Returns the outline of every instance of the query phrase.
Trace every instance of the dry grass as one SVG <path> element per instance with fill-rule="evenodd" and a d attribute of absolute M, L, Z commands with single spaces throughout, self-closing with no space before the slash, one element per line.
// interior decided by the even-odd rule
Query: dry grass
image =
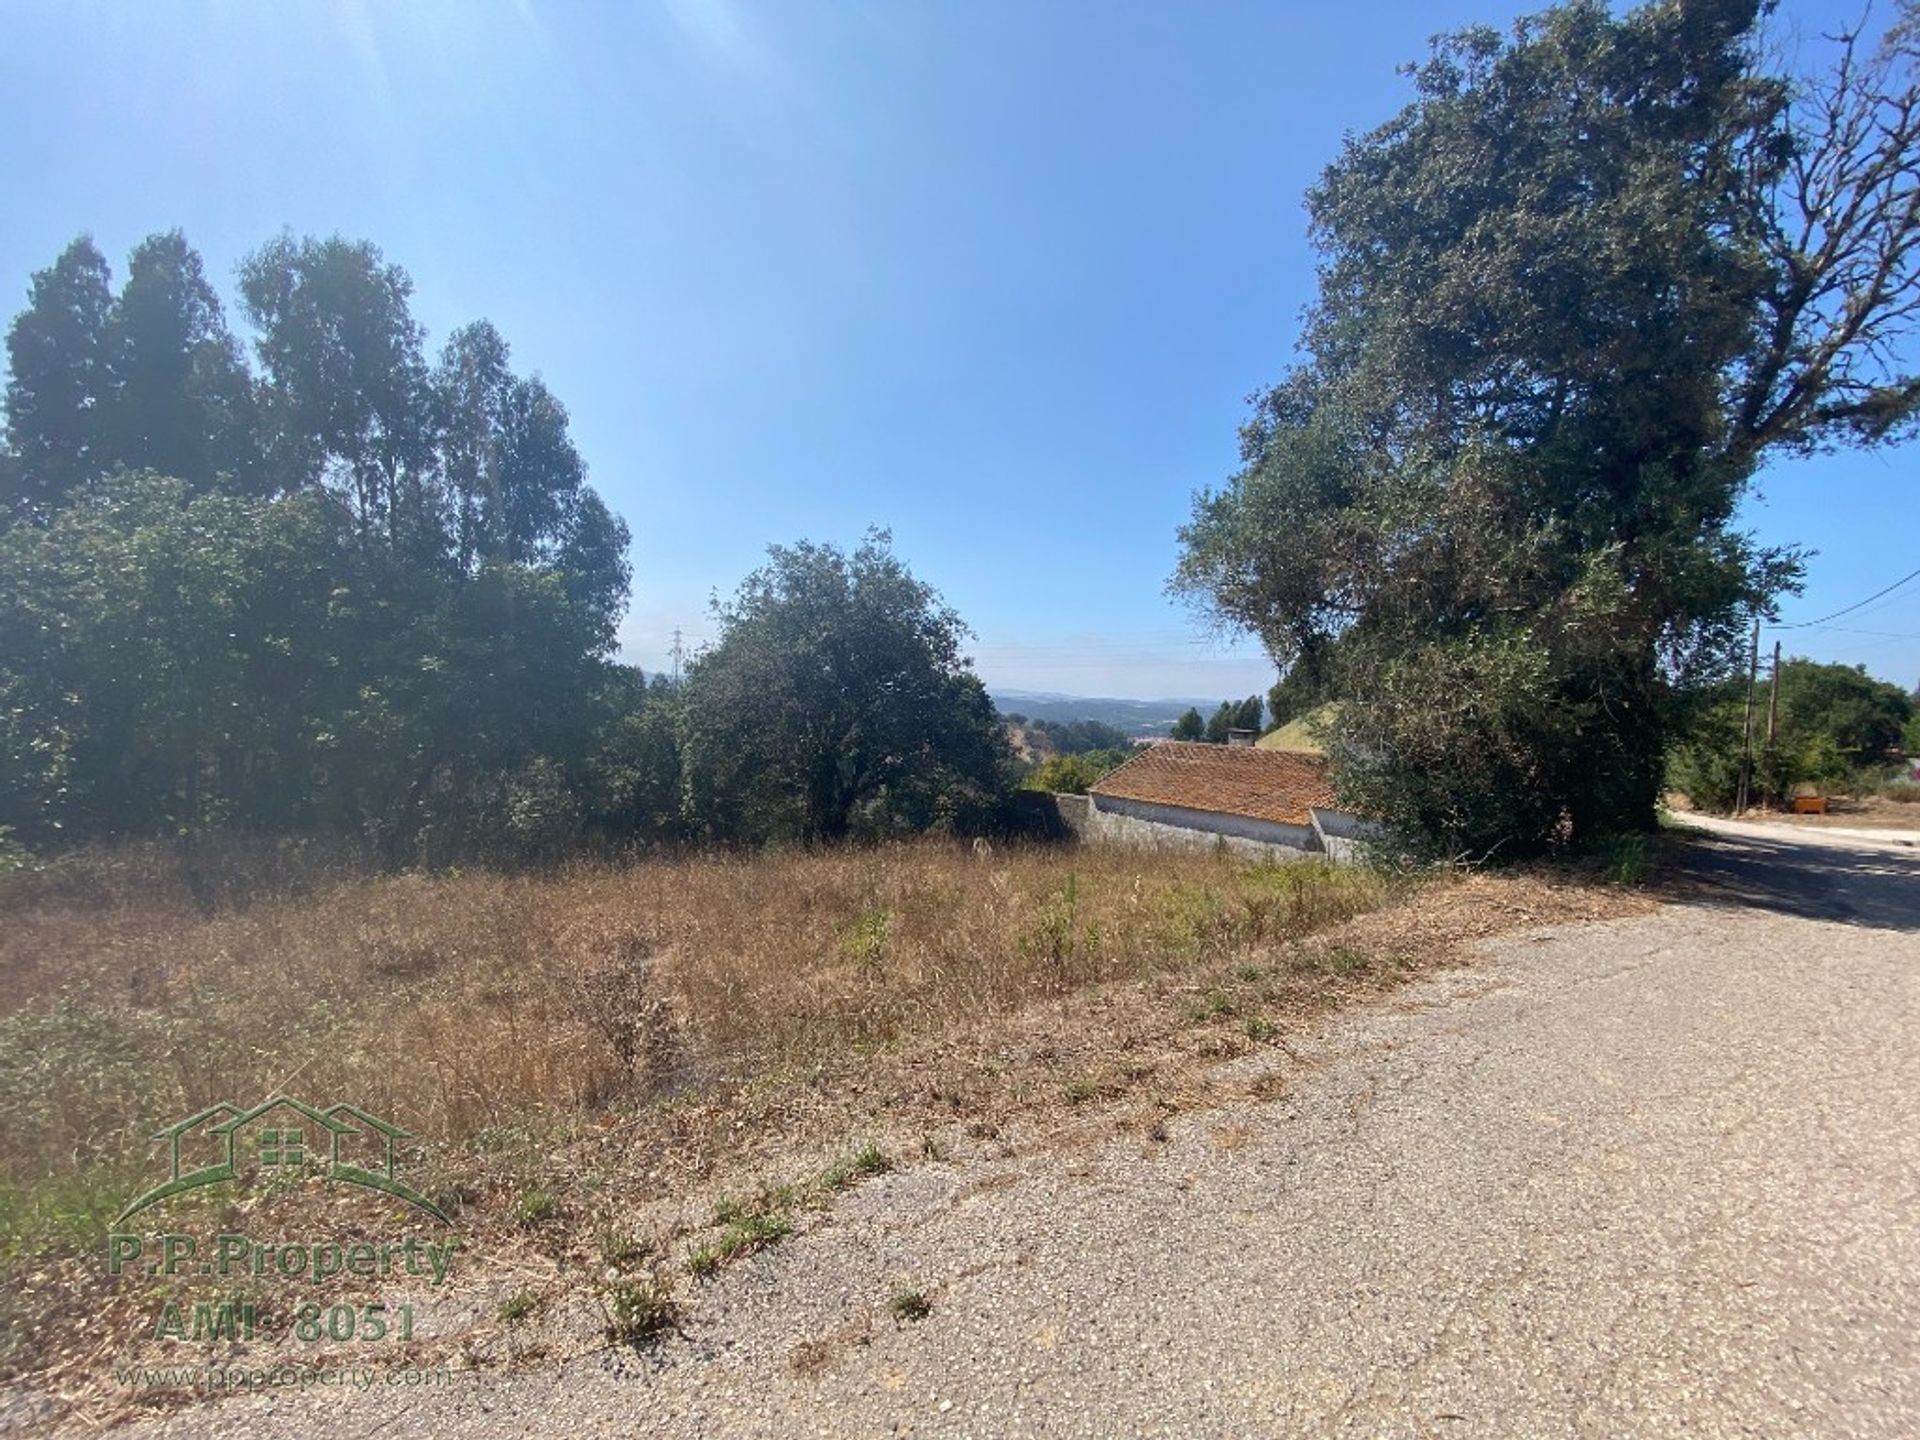
<path fill-rule="evenodd" d="M 109 1362 L 139 1351 L 152 1300 L 107 1281 L 100 1261 L 105 1219 L 147 1179 L 153 1130 L 218 1099 L 246 1102 L 278 1092 L 353 1103 L 403 1124 L 431 1149 L 422 1173 L 471 1245 L 479 1315 L 515 1312 L 493 1332 L 441 1336 L 471 1363 L 500 1363 L 542 1352 L 522 1336 L 572 1292 L 598 1295 L 596 1342 L 637 1327 L 605 1318 L 642 1292 L 656 1318 L 703 1273 L 772 1242 L 890 1163 L 1047 1144 L 1072 1131 L 1154 1133 L 1169 1112 L 1207 1101 L 1218 1061 L 1284 1041 L 1304 1018 L 1448 960 L 1460 941 L 1501 928 L 1600 913 L 1625 903 L 1588 888 L 1509 877 L 1408 884 L 1315 863 L 1260 867 L 1213 854 L 1008 847 L 983 855 L 931 841 L 872 848 L 583 866 L 543 876 L 456 874 L 362 878 L 311 857 L 202 857 L 218 884 L 193 878 L 167 851 L 90 856 L 0 886 L 0 1262 L 0 1374 L 32 1372 L 36 1388 L 83 1396 Z"/>
<path fill-rule="evenodd" d="M 326 883 L 311 893 L 255 899 L 206 915 L 165 881 L 90 888 L 73 876 L 15 884 L 0 955 L 0 1166 L 18 1181 L 126 1153 L 130 1138 L 213 1101 L 289 1093 L 345 1097 L 442 1144 L 549 1112 L 573 1116 L 890 1044 L 1095 982 L 1135 977 L 1334 922 L 1377 903 L 1381 881 L 1315 865 L 1255 868 L 1203 855 L 1141 857 L 1041 848 L 973 854 L 932 842 L 879 848 L 586 866 L 547 876 L 417 875 Z"/>

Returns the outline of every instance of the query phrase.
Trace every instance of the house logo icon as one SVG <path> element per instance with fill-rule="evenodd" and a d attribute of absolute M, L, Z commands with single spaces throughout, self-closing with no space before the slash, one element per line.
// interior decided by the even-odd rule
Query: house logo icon
<path fill-rule="evenodd" d="M 340 1103 L 321 1110 L 291 1097 L 277 1096 L 247 1110 L 224 1101 L 177 1122 L 151 1138 L 168 1146 L 171 1176 L 131 1201 L 115 1219 L 116 1224 L 165 1199 L 206 1186 L 236 1181 L 246 1160 L 253 1160 L 267 1174 L 289 1174 L 304 1171 L 394 1197 L 446 1224 L 452 1223 L 440 1207 L 395 1174 L 395 1141 L 408 1138 L 410 1133 L 351 1104 Z M 189 1166 L 189 1154 L 209 1162 Z"/>

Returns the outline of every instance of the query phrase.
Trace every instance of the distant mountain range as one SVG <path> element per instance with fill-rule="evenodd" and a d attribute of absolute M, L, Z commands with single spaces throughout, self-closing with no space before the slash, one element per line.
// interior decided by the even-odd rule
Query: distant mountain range
<path fill-rule="evenodd" d="M 1198 708 L 1205 717 L 1220 704 L 1220 697 L 1141 700 L 1110 697 L 1082 697 L 1053 692 L 1037 692 L 1007 689 L 991 691 L 995 705 L 1004 714 L 1020 714 L 1032 719 L 1056 721 L 1095 720 L 1121 728 L 1133 734 L 1166 734 L 1180 715 L 1190 708 Z"/>

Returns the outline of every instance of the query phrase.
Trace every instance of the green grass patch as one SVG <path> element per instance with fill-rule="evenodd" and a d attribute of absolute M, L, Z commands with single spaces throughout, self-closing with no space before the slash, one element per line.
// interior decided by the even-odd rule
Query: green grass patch
<path fill-rule="evenodd" d="M 863 1179 L 879 1175 L 891 1169 L 891 1163 L 877 1145 L 869 1142 L 847 1156 L 833 1163 L 820 1175 L 820 1183 L 827 1191 L 840 1191 Z"/>
<path fill-rule="evenodd" d="M 784 1213 L 758 1213 L 744 1215 L 727 1224 L 717 1237 L 690 1250 L 687 1261 L 689 1270 L 697 1276 L 706 1277 L 718 1271 L 723 1266 L 776 1243 L 792 1234 L 792 1223 Z"/>
<path fill-rule="evenodd" d="M 1195 1023 L 1204 1023 L 1232 1016 L 1237 1011 L 1237 1003 L 1232 995 L 1223 990 L 1213 989 L 1189 1005 L 1187 1010 L 1188 1018 Z"/>
<path fill-rule="evenodd" d="M 848 957 L 865 967 L 877 967 L 884 957 L 893 919 L 892 912 L 884 907 L 873 907 L 862 912 L 849 930 L 843 943 Z"/>
<path fill-rule="evenodd" d="M 600 1235 L 600 1256 L 605 1266 L 617 1269 L 628 1269 L 653 1254 L 653 1246 L 647 1242 L 624 1232 L 609 1230 Z"/>
<path fill-rule="evenodd" d="M 516 1323 L 529 1317 L 538 1306 L 538 1298 L 531 1289 L 523 1288 L 502 1302 L 497 1311 L 498 1318 L 505 1323 Z"/>
<path fill-rule="evenodd" d="M 535 1188 L 522 1192 L 515 1200 L 512 1213 L 516 1223 L 524 1228 L 530 1228 L 552 1219 L 557 1212 L 557 1202 L 552 1192 L 542 1188 Z"/>
<path fill-rule="evenodd" d="M 1602 844 L 1600 854 L 1604 875 L 1608 882 L 1620 886 L 1639 886 L 1645 882 L 1652 860 L 1652 848 L 1646 835 L 1632 832 L 1610 837 Z"/>
<path fill-rule="evenodd" d="M 603 1305 L 606 1317 L 605 1331 L 609 1339 L 620 1344 L 638 1345 L 660 1334 L 673 1325 L 676 1309 L 670 1286 L 662 1277 L 654 1276 L 643 1279 L 621 1282 L 609 1287 L 604 1294 Z"/>
<path fill-rule="evenodd" d="M 149 1184 L 139 1173 L 104 1168 L 68 1172 L 45 1176 L 28 1185 L 0 1184 L 0 1259 L 10 1261 L 54 1253 L 74 1253 L 103 1250 L 110 1224 L 130 1198 Z"/>
<path fill-rule="evenodd" d="M 1365 952 L 1353 946 L 1335 945 L 1320 952 L 1316 960 L 1320 968 L 1330 973 L 1345 977 L 1362 973 L 1368 969 L 1372 958 Z"/>

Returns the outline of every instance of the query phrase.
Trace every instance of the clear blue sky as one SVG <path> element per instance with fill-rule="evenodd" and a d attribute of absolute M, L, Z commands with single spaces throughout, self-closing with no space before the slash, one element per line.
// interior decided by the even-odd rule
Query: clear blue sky
<path fill-rule="evenodd" d="M 1300 196 L 1348 130 L 1379 124 L 1407 98 L 1394 66 L 1419 56 L 1430 32 L 1537 8 L 1494 0 L 1359 5 L 1010 0 L 518 4 L 444 0 L 367 3 L 10 0 L 0 12 L 0 285 L 14 310 L 29 277 L 77 233 L 89 230 L 117 265 L 144 233 L 182 226 L 228 291 L 238 257 L 280 229 L 370 237 L 411 272 L 434 345 L 463 320 L 488 316 L 567 402 L 595 483 L 632 526 L 635 581 L 625 654 L 657 669 L 675 625 L 702 638 L 709 592 L 730 589 L 770 542 L 804 537 L 848 543 L 876 522 L 976 628 L 979 668 L 992 685 L 1146 697 L 1264 691 L 1272 672 L 1251 646 L 1220 647 L 1162 593 L 1191 493 L 1230 472 L 1245 396 L 1285 366 L 1313 277 Z M 1786 618 L 1823 616 L 1920 565 L 1912 449 L 1781 467 L 1751 514 L 1763 537 L 1817 547 L 1807 593 Z M 1793 648 L 1920 680 L 1920 583 L 1836 630 L 1792 632 Z M 1856 1 L 1784 0 L 1782 20 L 1811 37 L 1858 12 Z"/>

